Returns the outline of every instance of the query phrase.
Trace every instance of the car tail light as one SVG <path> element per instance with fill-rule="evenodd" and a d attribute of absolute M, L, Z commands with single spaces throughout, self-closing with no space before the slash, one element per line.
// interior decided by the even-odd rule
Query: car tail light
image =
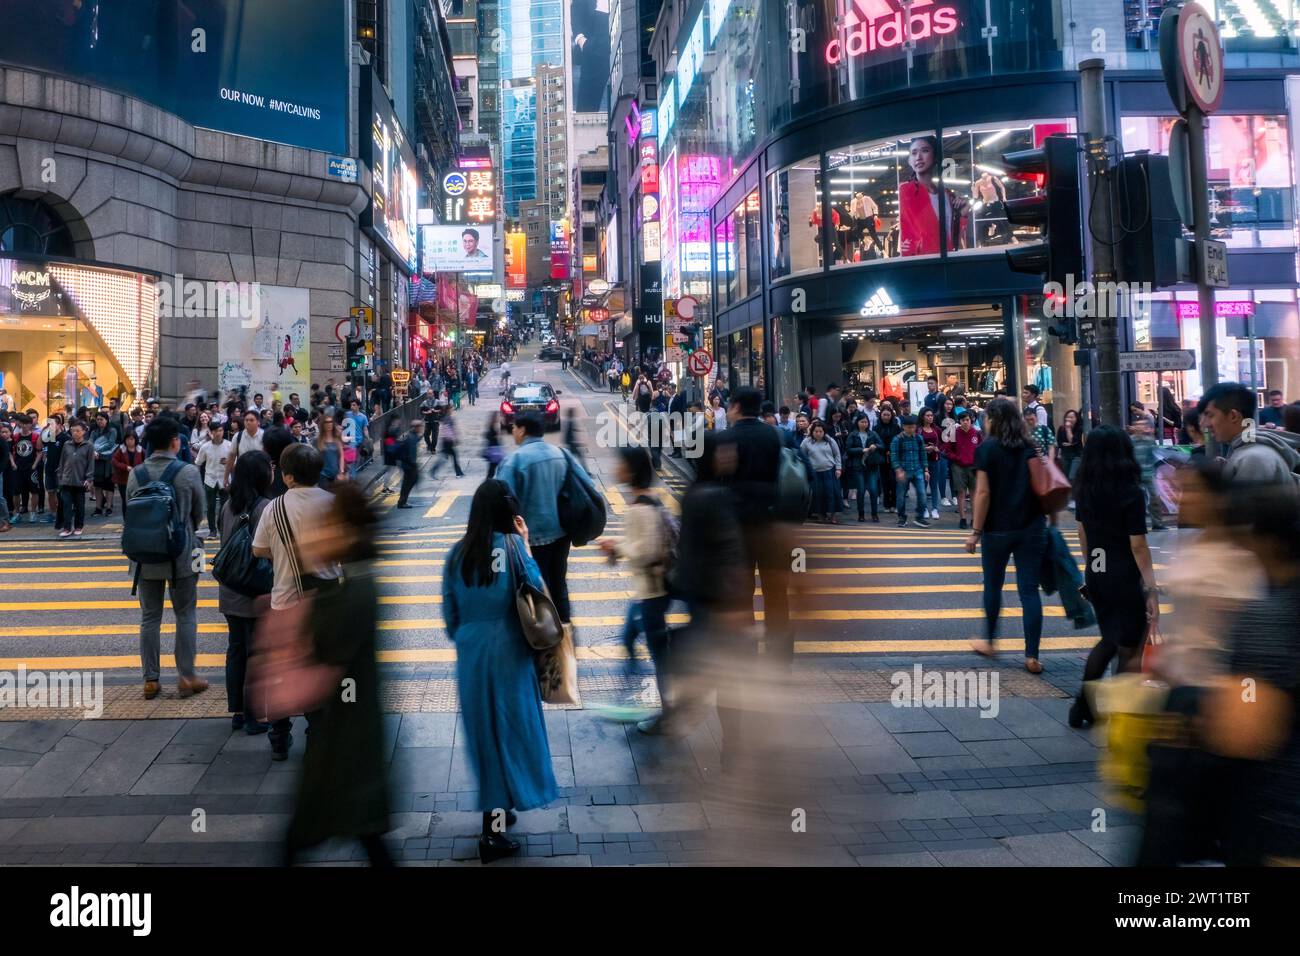
<path fill-rule="evenodd" d="M 557 400 L 553 399 L 546 404 L 546 413 L 550 414 L 558 412 L 559 405 Z"/>
<path fill-rule="evenodd" d="M 503 401 L 500 409 L 503 414 L 511 415 L 515 411 L 509 401 Z"/>

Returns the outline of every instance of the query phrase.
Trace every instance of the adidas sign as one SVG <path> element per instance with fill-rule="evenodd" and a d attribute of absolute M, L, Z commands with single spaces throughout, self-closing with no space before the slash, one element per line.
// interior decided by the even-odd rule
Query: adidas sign
<path fill-rule="evenodd" d="M 886 291 L 882 288 L 877 291 L 862 307 L 860 314 L 865 317 L 895 316 L 900 314 L 901 308 L 894 303 Z"/>

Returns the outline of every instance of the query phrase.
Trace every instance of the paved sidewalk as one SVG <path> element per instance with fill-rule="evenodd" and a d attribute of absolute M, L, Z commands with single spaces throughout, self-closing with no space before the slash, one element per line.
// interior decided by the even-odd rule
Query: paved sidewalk
<path fill-rule="evenodd" d="M 621 663 L 583 663 L 584 709 L 546 709 L 551 752 L 561 797 L 546 808 L 522 813 L 515 834 L 527 843 L 520 857 L 493 865 L 550 866 L 760 864 L 851 865 L 1122 865 L 1131 857 L 1138 822 L 1108 801 L 1096 771 L 1099 731 L 1073 731 L 1063 722 L 1082 659 L 1074 654 L 1049 657 L 1047 680 L 1030 679 L 1009 659 L 994 666 L 1001 680 L 997 718 L 981 717 L 974 708 L 901 709 L 888 702 L 891 673 L 912 668 L 913 658 L 833 660 L 813 657 L 797 661 L 789 705 L 774 706 L 760 735 L 763 756 L 722 773 L 719 764 L 720 726 L 712 715 L 686 739 L 650 738 L 602 716 L 599 705 L 622 701 L 645 684 Z M 298 732 L 289 762 L 272 763 L 266 738 L 231 733 L 227 717 L 156 717 L 146 720 L 0 720 L 0 864 L 272 864 L 292 806 L 305 741 Z M 475 837 L 481 822 L 449 665 L 387 668 L 385 740 L 394 810 L 390 845 L 400 860 L 411 865 L 477 865 Z M 341 864 L 363 859 L 354 844 L 328 844 L 308 854 L 308 860 Z M 969 670 L 969 655 L 923 657 L 926 670 Z M 194 706 L 225 706 L 219 683 Z"/>

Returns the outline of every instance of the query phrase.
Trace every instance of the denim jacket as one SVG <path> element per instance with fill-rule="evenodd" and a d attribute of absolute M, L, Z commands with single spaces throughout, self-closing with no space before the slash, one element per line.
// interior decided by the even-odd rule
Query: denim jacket
<path fill-rule="evenodd" d="M 508 485 L 519 501 L 521 511 L 528 526 L 530 542 L 534 545 L 547 545 L 565 536 L 560 525 L 557 508 L 558 499 L 566 475 L 566 456 L 558 447 L 548 444 L 540 437 L 530 437 L 508 458 L 497 472 L 496 477 Z M 587 477 L 580 464 L 574 461 L 571 466 L 576 468 L 582 477 Z"/>

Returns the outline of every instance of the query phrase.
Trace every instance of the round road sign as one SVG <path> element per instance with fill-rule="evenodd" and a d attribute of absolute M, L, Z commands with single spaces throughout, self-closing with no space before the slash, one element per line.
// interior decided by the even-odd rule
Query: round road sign
<path fill-rule="evenodd" d="M 338 341 L 346 343 L 352 335 L 353 319 L 343 319 L 338 322 L 335 329 L 335 334 Z"/>
<path fill-rule="evenodd" d="M 1224 59 L 1219 33 L 1214 20 L 1197 3 L 1189 3 L 1182 8 L 1179 15 L 1177 32 L 1179 57 L 1186 86 L 1196 104 L 1203 113 L 1210 114 L 1218 108 L 1222 97 L 1224 83 L 1223 71 Z"/>
<path fill-rule="evenodd" d="M 705 377 L 710 373 L 713 367 L 713 359 L 707 350 L 700 349 L 693 352 L 688 356 L 687 363 L 688 370 L 691 375 L 698 377 Z"/>
<path fill-rule="evenodd" d="M 683 296 L 676 300 L 676 310 L 679 317 L 689 320 L 694 318 L 696 309 L 699 303 L 695 297 L 687 295 Z"/>

